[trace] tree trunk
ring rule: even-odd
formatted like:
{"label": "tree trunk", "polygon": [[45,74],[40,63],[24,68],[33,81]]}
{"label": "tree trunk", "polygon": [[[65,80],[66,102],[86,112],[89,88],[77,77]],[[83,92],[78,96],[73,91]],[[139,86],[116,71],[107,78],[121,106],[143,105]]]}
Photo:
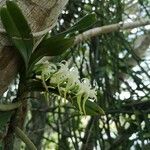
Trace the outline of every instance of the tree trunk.
{"label": "tree trunk", "polygon": [[[54,27],[57,21],[58,17],[68,0],[19,0],[17,2],[28,22],[31,28],[32,32],[34,32],[34,36],[38,34],[36,34],[38,32],[39,37],[43,35],[39,34],[42,32],[44,34]],[[0,22],[0,76],[1,74],[0,81],[0,96],[2,96],[5,91],[6,91],[8,86],[18,73],[20,61],[21,61],[20,57],[17,53],[12,47],[12,43],[8,40],[7,34],[3,32],[3,27],[1,21]],[[20,117],[23,112],[24,114],[24,107],[27,107],[23,105],[18,110],[11,118],[10,122],[8,126],[8,132],[4,140],[4,146],[6,150],[8,149],[12,149],[14,140],[14,128],[16,124],[21,128],[24,126],[20,124],[20,119],[24,119],[26,117],[20,118]],[[0,0],[0,5],[1,7],[5,5],[6,0]],[[24,120],[22,120],[23,124]],[[19,120],[18,118],[19,115]],[[17,122],[16,121],[17,118]]]}
{"label": "tree trunk", "polygon": [[[68,1],[69,0],[18,0],[17,2],[22,11],[26,18],[33,32],[37,32],[44,31],[45,33],[49,31],[50,29],[54,27],[57,21],[59,15],[64,7]],[[13,50],[11,47],[12,44],[7,39],[7,35],[3,33],[0,33],[0,76],[1,74],[0,83],[0,96],[5,92],[8,86],[11,82],[18,72],[19,64],[18,66],[20,59],[19,61],[19,56],[12,52]],[[0,0],[0,6],[4,6],[6,1],[7,0]],[[3,27],[1,21],[0,22],[0,27],[2,31]]]}

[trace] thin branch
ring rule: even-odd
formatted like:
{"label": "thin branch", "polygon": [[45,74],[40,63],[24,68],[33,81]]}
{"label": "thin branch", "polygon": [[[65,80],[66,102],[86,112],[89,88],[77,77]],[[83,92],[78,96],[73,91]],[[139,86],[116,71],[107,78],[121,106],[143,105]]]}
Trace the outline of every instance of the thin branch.
{"label": "thin branch", "polygon": [[101,34],[108,33],[116,31],[131,29],[143,26],[150,25],[150,21],[149,19],[147,20],[143,20],[137,21],[130,23],[124,23],[122,22],[115,24],[108,25],[100,27],[97,27],[84,32],[83,33],[76,36],[75,39],[74,44],[77,44],[86,40],[92,37],[93,37],[97,36]]}
{"label": "thin branch", "polygon": [[[148,25],[150,24],[150,20],[149,19],[147,20],[143,20],[137,21],[130,23],[126,23],[122,22],[115,24],[108,25],[100,27],[97,27],[84,32],[85,33],[80,34],[76,36],[75,41],[74,43],[76,44],[80,42],[84,41],[92,37],[105,33],[109,33],[115,31],[121,30],[132,29],[134,28],[143,26]],[[47,28],[42,31],[33,33],[33,37],[39,37],[44,35],[50,31],[56,24],[56,23],[54,24],[50,27]],[[0,28],[0,33],[3,34],[7,34],[5,30],[5,29]]]}
{"label": "thin branch", "polygon": [[20,128],[16,127],[15,130],[16,135],[23,141],[30,150],[37,150],[37,149],[33,143],[32,142],[27,136]]}

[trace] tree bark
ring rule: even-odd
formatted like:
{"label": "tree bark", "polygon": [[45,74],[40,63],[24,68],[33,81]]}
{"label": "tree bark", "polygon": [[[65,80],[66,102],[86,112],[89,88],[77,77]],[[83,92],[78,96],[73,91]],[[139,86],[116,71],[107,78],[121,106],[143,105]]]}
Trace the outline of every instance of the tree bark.
{"label": "tree bark", "polygon": [[[32,30],[32,32],[38,32],[45,31],[41,33],[45,33],[49,31],[50,29],[54,27],[57,21],[59,15],[62,11],[68,0],[22,0],[18,0],[17,2],[22,11],[26,18]],[[8,86],[14,78],[18,72],[19,65],[20,60],[18,55],[16,53],[11,46],[12,45],[10,41],[8,39],[7,35],[3,33],[1,33],[0,36],[0,76],[1,74],[0,81],[0,97],[5,92]],[[1,7],[5,5],[6,0],[0,0],[0,5]],[[1,21],[0,22],[0,28],[3,29],[3,27]]]}
{"label": "tree bark", "polygon": [[[44,34],[54,27],[57,21],[58,17],[68,0],[18,0],[17,2],[28,22],[31,28],[32,32],[37,33],[38,37],[43,36],[40,33]],[[18,73],[21,60],[19,55],[18,55],[16,50],[12,47],[12,43],[8,40],[9,38],[5,32],[1,32],[2,31],[4,31],[1,21],[0,21],[0,75],[1,73],[0,82],[0,96],[2,96],[5,91],[6,91],[8,86]],[[24,124],[19,124],[21,120],[21,123],[24,123],[24,116],[22,113],[27,111],[23,109],[26,108],[26,104],[22,104],[22,108],[21,106],[18,111],[13,115],[12,116],[9,125],[7,134],[5,138],[4,139],[4,149],[12,149],[14,141],[14,128],[16,124],[20,127],[22,128]],[[6,0],[0,0],[0,5],[1,7],[5,5]],[[17,119],[18,115],[19,113],[19,119],[18,117]]]}

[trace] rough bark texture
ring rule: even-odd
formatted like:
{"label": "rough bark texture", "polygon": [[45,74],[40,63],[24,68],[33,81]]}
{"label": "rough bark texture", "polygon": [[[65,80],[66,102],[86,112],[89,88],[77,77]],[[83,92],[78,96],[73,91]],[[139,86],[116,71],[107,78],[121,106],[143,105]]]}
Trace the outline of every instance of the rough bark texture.
{"label": "rough bark texture", "polygon": [[[24,15],[26,16],[26,18],[30,25],[33,32],[39,32],[43,30],[46,32],[47,31],[51,29],[56,24],[58,17],[68,0],[18,0],[17,2],[22,10]],[[7,40],[7,36],[3,34],[0,34],[0,96],[3,94],[12,80],[16,75],[17,74],[19,65],[18,60],[18,55],[12,52],[13,50],[11,47],[11,43]],[[6,1],[7,0],[0,0],[0,6],[4,6]],[[2,26],[1,20],[0,23],[0,28],[4,28]]]}
{"label": "rough bark texture", "polygon": [[6,46],[2,47],[2,48],[0,52],[0,96],[2,95],[4,91],[6,91],[7,88],[10,83],[13,79],[17,73],[18,71],[20,58],[18,54],[17,54],[15,49],[14,49],[10,46]]}

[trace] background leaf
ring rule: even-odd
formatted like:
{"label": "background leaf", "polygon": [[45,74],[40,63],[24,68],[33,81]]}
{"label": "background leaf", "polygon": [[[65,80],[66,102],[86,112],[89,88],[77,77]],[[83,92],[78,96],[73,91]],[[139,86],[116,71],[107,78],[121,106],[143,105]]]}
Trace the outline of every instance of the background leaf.
{"label": "background leaf", "polygon": [[[92,115],[90,116],[95,115],[105,115],[105,114],[102,108],[97,104],[96,103],[89,100],[87,100],[85,104],[85,107],[86,115]],[[79,110],[79,107],[76,100],[73,100],[71,101],[74,106]]]}
{"label": "background leaf", "polygon": [[64,32],[60,33],[62,34],[66,34],[77,31],[81,31],[85,30],[90,27],[94,24],[96,23],[97,19],[96,14],[94,13],[90,14],[87,15],[82,18],[70,28]]}

